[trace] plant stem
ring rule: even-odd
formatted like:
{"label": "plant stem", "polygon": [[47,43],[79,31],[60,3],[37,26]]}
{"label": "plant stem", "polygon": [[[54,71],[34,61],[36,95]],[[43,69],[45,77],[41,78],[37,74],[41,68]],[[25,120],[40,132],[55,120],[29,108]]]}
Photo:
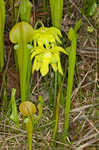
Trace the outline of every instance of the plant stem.
{"label": "plant stem", "polygon": [[54,97],[54,109],[56,105],[56,101],[57,91],[57,84],[58,72],[55,72],[55,84]]}
{"label": "plant stem", "polygon": [[34,125],[33,120],[30,118],[32,117],[28,118],[25,119],[27,119],[26,122],[26,126],[28,137],[28,142],[29,150],[32,150],[32,137]]}
{"label": "plant stem", "polygon": [[59,114],[59,104],[60,94],[61,88],[59,88],[58,93],[57,99],[56,110],[56,117],[55,126],[53,134],[53,138],[55,139],[56,134],[58,126]]}
{"label": "plant stem", "polygon": [[6,87],[7,87],[6,77],[6,73],[4,71],[3,76],[3,87],[2,91],[3,103],[4,106],[7,106],[7,91]]}

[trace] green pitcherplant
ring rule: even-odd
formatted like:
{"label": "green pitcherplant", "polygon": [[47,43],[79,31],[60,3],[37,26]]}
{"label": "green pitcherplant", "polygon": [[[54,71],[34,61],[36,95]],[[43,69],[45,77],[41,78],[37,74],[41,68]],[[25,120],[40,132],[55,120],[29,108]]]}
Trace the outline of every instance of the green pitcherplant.
{"label": "green pitcherplant", "polygon": [[20,13],[21,21],[25,21],[29,23],[30,21],[30,17],[32,6],[31,2],[28,0],[21,0],[20,9]]}
{"label": "green pitcherplant", "polygon": [[6,106],[7,102],[7,98],[6,83],[6,75],[5,70],[3,73],[4,65],[4,35],[5,21],[5,4],[4,0],[1,0],[0,3],[0,72],[3,72],[2,85],[2,87],[0,93],[0,99],[2,96],[4,106]]}
{"label": "green pitcherplant", "polygon": [[50,0],[51,16],[52,20],[52,22],[53,26],[59,28],[60,29],[61,24],[62,20],[63,10],[63,4],[64,0]]}
{"label": "green pitcherplant", "polygon": [[13,122],[14,120],[14,124],[15,123],[17,127],[19,127],[19,123],[18,114],[16,102],[15,97],[16,91],[17,90],[13,88],[11,93],[11,97],[10,104],[12,109],[10,110],[12,110],[11,113],[12,111],[10,118]]}
{"label": "green pitcherplant", "polygon": [[35,106],[32,102],[28,101],[23,102],[20,104],[19,109],[22,115],[25,117],[24,122],[25,123],[28,136],[28,140],[29,150],[32,150],[32,136],[34,128],[34,126],[38,121],[41,117],[43,108],[43,100],[41,96],[39,98],[39,104],[37,106],[38,112],[38,116],[35,117],[34,115],[36,112],[36,107]]}
{"label": "green pitcherplant", "polygon": [[64,126],[65,140],[68,134],[69,122],[69,116],[70,108],[71,98],[73,83],[75,69],[76,57],[76,50],[77,36],[77,32],[79,29],[81,25],[81,20],[79,20],[76,24],[74,28],[75,29],[71,28],[70,29],[68,33],[68,39],[70,40],[71,44],[71,46],[66,49],[69,51],[69,62],[68,75],[67,88],[66,95],[66,99],[65,114],[65,128]]}
{"label": "green pitcherplant", "polygon": [[4,65],[4,34],[5,20],[5,4],[4,0],[1,0],[0,3],[0,73],[3,69]]}
{"label": "green pitcherplant", "polygon": [[21,22],[17,24],[12,28],[11,32],[10,30],[9,38],[10,36],[10,41],[15,44],[17,45],[15,49],[16,49],[16,55],[17,61],[16,61],[18,66],[20,78],[20,82],[21,96],[21,101],[25,101],[28,97],[30,93],[29,94],[30,88],[30,84],[31,68],[31,64],[32,62],[30,58],[31,50],[30,51],[31,47],[31,44],[29,47],[28,44],[29,43],[33,40],[33,29],[31,25],[25,22]]}
{"label": "green pitcherplant", "polygon": [[18,9],[19,1],[20,0],[9,0],[10,9],[12,22],[15,21],[16,21],[18,15],[18,11],[19,7]]}

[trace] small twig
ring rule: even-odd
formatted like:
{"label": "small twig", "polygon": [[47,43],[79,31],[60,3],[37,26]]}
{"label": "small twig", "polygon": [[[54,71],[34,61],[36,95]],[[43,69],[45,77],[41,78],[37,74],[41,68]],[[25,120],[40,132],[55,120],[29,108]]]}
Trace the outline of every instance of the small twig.
{"label": "small twig", "polygon": [[91,104],[90,105],[86,105],[78,108],[73,109],[70,111],[71,113],[83,111],[86,109],[91,108],[89,107],[94,107],[98,105],[99,105],[99,104],[93,104],[95,105]]}
{"label": "small twig", "polygon": [[42,76],[41,76],[38,81],[34,88],[33,88],[32,93],[32,95],[38,86],[42,78]]}
{"label": "small twig", "polygon": [[[99,54],[99,48],[91,47],[84,47],[80,48],[80,50],[86,52],[86,51],[93,52],[98,52]],[[78,48],[79,48],[79,47],[78,46]]]}
{"label": "small twig", "polygon": [[81,86],[84,81],[89,73],[93,72],[93,70],[89,71],[85,74],[85,75],[83,79],[79,84],[77,88],[74,90],[71,97],[72,97],[72,101],[73,101]]}
{"label": "small twig", "polygon": [[51,141],[56,143],[67,147],[68,145],[69,147],[69,144],[61,143],[63,142],[57,141],[52,139]]}
{"label": "small twig", "polygon": [[25,138],[25,135],[19,134],[17,135],[15,135],[4,139],[0,141],[0,143],[5,142],[3,141],[8,141],[14,138],[24,136]]}
{"label": "small twig", "polygon": [[83,112],[83,114],[87,122],[92,126],[95,131],[99,134],[99,131],[94,125],[88,118]]}
{"label": "small twig", "polygon": [[[13,130],[20,131],[22,133],[26,133],[26,131],[22,130],[22,129],[11,126],[5,124],[5,127],[8,128],[15,129]],[[4,126],[4,124],[0,123],[0,126]]]}
{"label": "small twig", "polygon": [[83,148],[90,146],[94,143],[98,141],[99,141],[99,138],[95,139],[97,138],[93,139],[84,144],[77,148],[75,149],[78,150],[83,150]]}
{"label": "small twig", "polygon": [[96,82],[95,80],[93,81],[88,83],[80,87],[83,88],[84,88]]}
{"label": "small twig", "polygon": [[88,137],[94,130],[92,127],[84,136],[84,138]]}
{"label": "small twig", "polygon": [[80,111],[80,112],[73,120],[74,123],[79,117],[82,113],[82,111]]}
{"label": "small twig", "polygon": [[83,138],[76,142],[74,142],[75,147],[76,147],[81,144],[81,143],[91,139],[94,138],[96,138],[99,134],[98,133],[94,133],[96,134],[93,134],[87,137],[83,137]]}

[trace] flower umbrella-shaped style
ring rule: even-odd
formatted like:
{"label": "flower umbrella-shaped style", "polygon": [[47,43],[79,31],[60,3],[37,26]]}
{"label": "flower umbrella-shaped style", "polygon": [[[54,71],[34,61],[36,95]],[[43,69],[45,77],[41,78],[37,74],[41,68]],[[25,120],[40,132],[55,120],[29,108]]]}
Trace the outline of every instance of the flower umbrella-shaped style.
{"label": "flower umbrella-shaped style", "polygon": [[[32,136],[34,128],[34,125],[37,124],[38,120],[41,118],[43,109],[43,100],[42,96],[39,96],[39,104],[37,106],[37,109],[36,109],[36,106],[30,101],[26,101],[22,102],[19,106],[19,109],[21,113],[25,118],[24,119],[24,123],[25,123],[28,136],[28,140],[29,150],[32,150]],[[38,108],[38,114],[35,118],[34,115],[36,113],[37,110]]]}

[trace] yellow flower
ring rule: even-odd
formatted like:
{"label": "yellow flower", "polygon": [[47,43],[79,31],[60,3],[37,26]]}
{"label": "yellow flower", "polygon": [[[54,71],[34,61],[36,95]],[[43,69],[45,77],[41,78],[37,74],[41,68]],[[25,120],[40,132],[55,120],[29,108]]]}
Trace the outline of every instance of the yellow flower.
{"label": "yellow flower", "polygon": [[64,53],[68,55],[68,53],[62,48],[57,46],[53,46],[55,47],[47,49],[43,47],[42,48],[40,47],[35,47],[32,49],[32,53],[31,58],[34,59],[33,68],[32,67],[32,72],[36,71],[34,70],[39,71],[40,69],[40,71],[43,77],[44,76],[49,72],[49,66],[50,64],[55,72],[58,71],[63,75],[63,73],[60,60],[60,52]]}

